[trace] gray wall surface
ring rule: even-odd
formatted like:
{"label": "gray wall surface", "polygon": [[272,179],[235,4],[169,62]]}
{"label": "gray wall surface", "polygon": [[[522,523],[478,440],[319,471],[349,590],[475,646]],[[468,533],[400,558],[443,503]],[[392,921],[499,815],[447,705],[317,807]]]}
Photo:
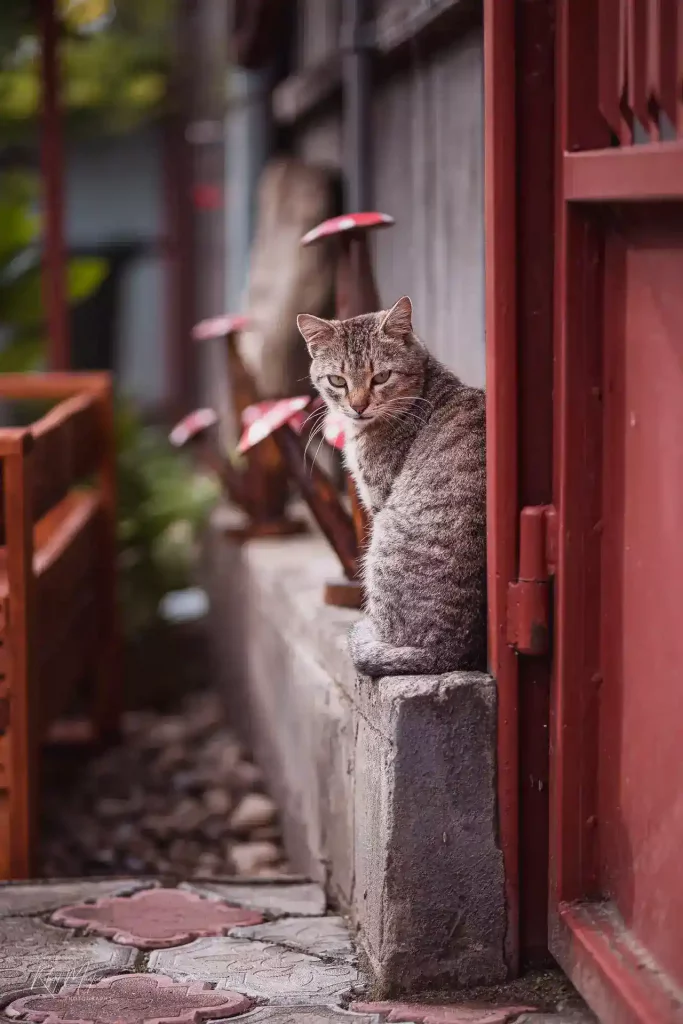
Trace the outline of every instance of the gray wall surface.
{"label": "gray wall surface", "polygon": [[[71,143],[67,149],[66,204],[66,231],[68,244],[76,246],[104,245],[109,242],[134,239],[159,244],[163,230],[163,189],[161,139],[160,129],[149,126],[128,135]],[[126,391],[144,403],[154,405],[164,398],[164,282],[162,254],[158,251],[135,259],[123,281],[119,345],[120,381]]]}
{"label": "gray wall surface", "polygon": [[[395,226],[374,236],[379,291],[388,306],[405,292],[414,300],[416,330],[430,349],[469,384],[485,385],[483,166],[483,42],[481,30],[475,30],[425,60],[413,57],[407,69],[376,86],[372,114],[372,203],[374,208],[395,216]],[[341,115],[329,114],[309,121],[296,136],[296,151],[309,161],[343,167]],[[319,15],[300,27],[301,58],[318,59],[331,48],[329,17],[321,28]]]}
{"label": "gray wall surface", "polygon": [[374,110],[374,202],[377,209],[395,216],[396,226],[376,235],[376,255],[379,289],[387,305],[406,293],[414,300],[416,330],[430,349],[469,384],[483,386],[485,377],[483,181],[483,98],[482,37],[478,30],[422,65],[415,62],[407,73],[389,81],[376,96]]}

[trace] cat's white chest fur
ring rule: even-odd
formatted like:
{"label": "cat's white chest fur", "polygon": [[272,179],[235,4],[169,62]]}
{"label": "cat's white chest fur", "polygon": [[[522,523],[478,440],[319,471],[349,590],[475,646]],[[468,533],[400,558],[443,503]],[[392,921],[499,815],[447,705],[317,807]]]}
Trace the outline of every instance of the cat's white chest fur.
{"label": "cat's white chest fur", "polygon": [[359,468],[357,454],[355,438],[349,437],[346,441],[343,452],[344,456],[344,461],[347,469],[352,475],[362,502],[368,510],[372,510],[372,500],[370,491],[365,482]]}

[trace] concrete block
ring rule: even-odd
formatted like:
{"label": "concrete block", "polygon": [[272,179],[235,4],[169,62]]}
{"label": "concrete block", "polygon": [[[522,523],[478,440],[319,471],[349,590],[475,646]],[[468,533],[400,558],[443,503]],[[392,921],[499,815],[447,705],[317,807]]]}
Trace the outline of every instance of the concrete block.
{"label": "concrete block", "polygon": [[377,682],[364,706],[377,727],[362,724],[358,734],[355,850],[356,882],[363,895],[356,905],[362,944],[381,983],[390,988],[399,982],[407,992],[422,987],[464,987],[504,980],[506,972],[504,961],[503,865],[495,834],[495,691],[489,677],[472,673],[456,673],[434,677],[403,677]]}
{"label": "concrete block", "polygon": [[[339,574],[338,563],[319,536],[253,541],[237,550],[213,530],[206,547],[209,564],[203,580],[213,604],[215,648],[224,673],[226,698],[240,715],[246,715],[255,751],[282,811],[285,842],[294,867],[325,885],[332,901],[351,917],[382,994],[497,983],[505,979],[504,943],[505,919],[503,863],[496,836],[496,690],[490,676],[474,673],[374,681],[357,677],[347,651],[346,634],[358,613],[322,604],[324,580]],[[235,660],[227,638],[240,622],[240,638]]]}

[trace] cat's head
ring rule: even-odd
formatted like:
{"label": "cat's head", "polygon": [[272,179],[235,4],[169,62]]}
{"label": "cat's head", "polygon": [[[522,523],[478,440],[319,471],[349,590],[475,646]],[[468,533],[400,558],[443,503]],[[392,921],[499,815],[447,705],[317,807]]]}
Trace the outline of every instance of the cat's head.
{"label": "cat's head", "polygon": [[374,421],[390,420],[409,410],[413,400],[421,394],[427,356],[424,348],[413,333],[411,300],[405,295],[390,309],[343,320],[325,320],[309,314],[299,314],[297,323],[311,356],[311,380],[331,410],[343,412],[359,431]]}

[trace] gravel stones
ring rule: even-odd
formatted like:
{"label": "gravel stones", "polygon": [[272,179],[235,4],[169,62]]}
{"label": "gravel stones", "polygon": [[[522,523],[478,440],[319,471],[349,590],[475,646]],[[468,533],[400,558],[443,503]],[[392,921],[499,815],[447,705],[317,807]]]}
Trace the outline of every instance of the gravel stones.
{"label": "gravel stones", "polygon": [[243,797],[231,816],[230,825],[232,831],[239,834],[252,832],[256,829],[267,827],[273,824],[276,818],[276,808],[272,800],[264,794],[258,793],[249,793]]}
{"label": "gravel stones", "polygon": [[45,812],[42,874],[62,878],[92,874],[149,874],[207,878],[237,875],[241,877],[280,874],[287,871],[274,802],[261,790],[262,776],[232,732],[227,729],[219,697],[210,691],[190,696],[178,713],[130,712],[123,717],[123,740],[88,762],[60,763],[45,777]]}

